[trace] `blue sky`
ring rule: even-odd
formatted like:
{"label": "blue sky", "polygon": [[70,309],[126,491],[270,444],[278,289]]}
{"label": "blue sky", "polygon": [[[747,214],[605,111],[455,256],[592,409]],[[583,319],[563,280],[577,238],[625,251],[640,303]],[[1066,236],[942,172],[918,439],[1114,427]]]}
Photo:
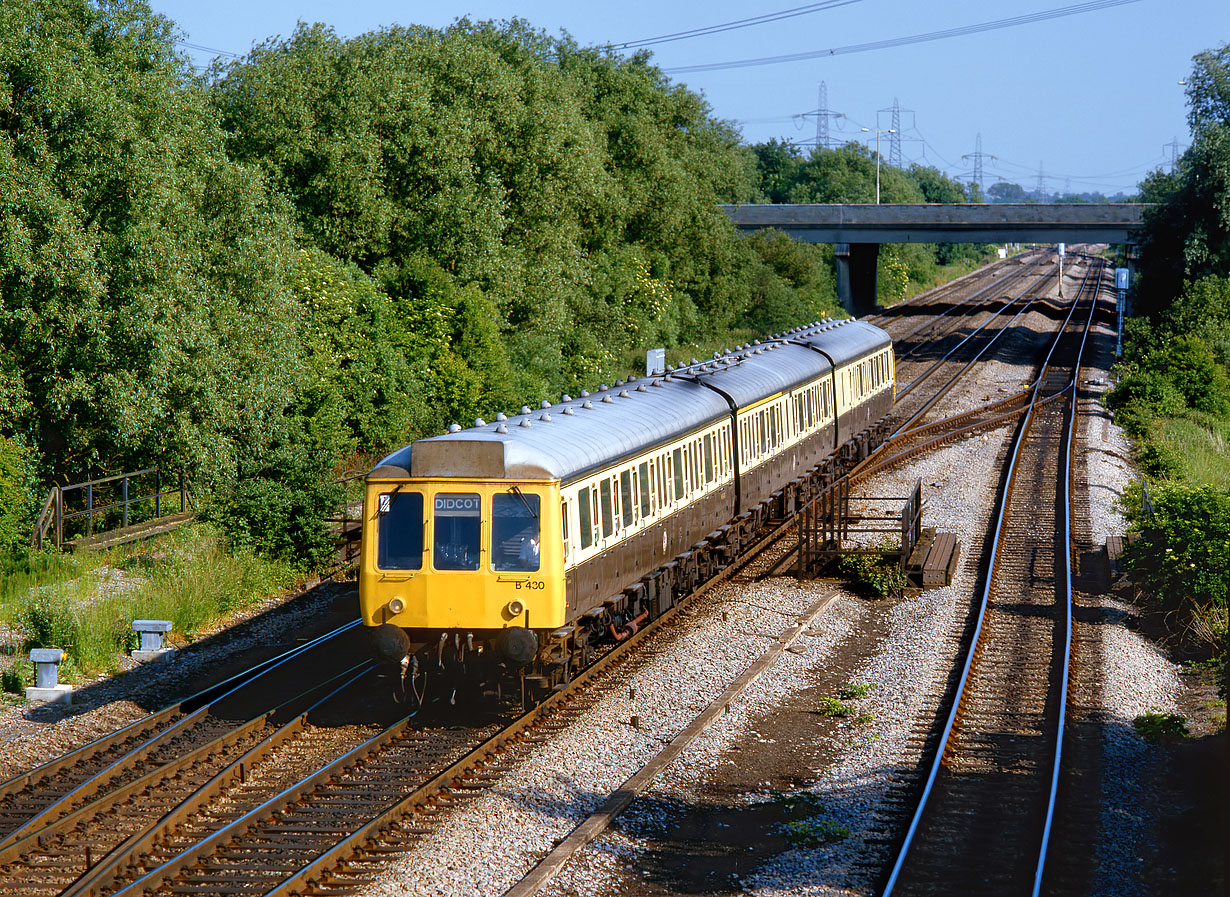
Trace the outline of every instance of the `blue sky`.
{"label": "blue sky", "polygon": [[[652,46],[654,60],[663,70],[833,49],[838,53],[796,62],[670,74],[672,79],[704,95],[716,116],[736,122],[749,143],[775,138],[814,143],[820,81],[827,83],[828,108],[846,117],[829,119],[831,138],[872,140],[860,128],[890,128],[894,99],[902,111],[902,158],[933,165],[955,176],[970,177],[977,135],[981,134],[983,161],[985,185],[1002,178],[1035,190],[1042,168],[1047,191],[1129,191],[1148,170],[1169,164],[1171,140],[1187,146],[1183,86],[1194,53],[1230,41],[1230,2],[1219,0],[1146,0],[946,39],[861,52],[843,49],[867,43],[911,37],[1078,5],[1078,0],[1036,0],[1000,5],[949,0],[830,0],[829,8],[768,23]],[[335,2],[272,0],[152,0],[153,8],[176,22],[187,42],[240,55],[265,38],[290,35],[298,20],[327,23],[346,38],[391,24],[445,26],[460,17],[502,20],[518,16],[550,34],[566,31],[582,44],[615,44],[727,23],[815,4],[778,0],[751,5],[733,0],[667,3],[642,0],[602,3],[550,0],[435,0],[431,3],[395,3],[382,0]],[[190,50],[191,59],[202,66],[212,58],[209,52]],[[888,158],[887,135],[882,135],[881,152]]]}

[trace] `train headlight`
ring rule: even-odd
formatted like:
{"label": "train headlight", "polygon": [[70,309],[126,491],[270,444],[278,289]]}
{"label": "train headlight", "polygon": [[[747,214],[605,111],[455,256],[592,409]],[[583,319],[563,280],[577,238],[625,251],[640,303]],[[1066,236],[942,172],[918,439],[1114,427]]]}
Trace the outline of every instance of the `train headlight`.
{"label": "train headlight", "polygon": [[520,615],[524,609],[523,603],[517,600],[513,600],[508,604],[507,609],[510,616],[514,618]]}
{"label": "train headlight", "polygon": [[393,614],[400,614],[405,608],[405,601],[399,596],[398,596],[391,599],[388,606],[390,610]]}

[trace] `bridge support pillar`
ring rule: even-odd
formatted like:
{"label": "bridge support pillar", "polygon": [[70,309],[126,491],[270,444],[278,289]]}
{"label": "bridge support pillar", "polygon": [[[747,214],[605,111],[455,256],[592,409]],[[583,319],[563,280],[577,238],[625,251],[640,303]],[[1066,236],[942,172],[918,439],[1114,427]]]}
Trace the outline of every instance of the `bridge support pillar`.
{"label": "bridge support pillar", "polygon": [[879,243],[835,243],[834,247],[837,271],[837,294],[842,305],[852,316],[859,317],[873,313],[877,306],[877,271]]}

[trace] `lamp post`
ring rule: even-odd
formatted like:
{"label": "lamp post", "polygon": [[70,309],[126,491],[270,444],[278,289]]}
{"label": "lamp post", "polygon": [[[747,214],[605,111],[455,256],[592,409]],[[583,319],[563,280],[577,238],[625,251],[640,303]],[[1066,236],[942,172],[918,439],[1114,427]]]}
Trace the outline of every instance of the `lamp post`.
{"label": "lamp post", "polygon": [[[881,133],[896,133],[895,129],[874,129],[876,137],[876,204],[880,204],[880,161],[879,138]],[[873,129],[864,127],[860,129],[863,132],[871,132]]]}

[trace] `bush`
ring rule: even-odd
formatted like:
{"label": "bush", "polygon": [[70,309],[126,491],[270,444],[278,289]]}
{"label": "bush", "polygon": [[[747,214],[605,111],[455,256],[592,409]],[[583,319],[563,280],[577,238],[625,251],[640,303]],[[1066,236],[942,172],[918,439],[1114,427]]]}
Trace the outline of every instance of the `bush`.
{"label": "bush", "polygon": [[[907,584],[907,580],[898,563],[875,554],[848,554],[841,557],[837,564],[838,571],[849,580],[852,587],[859,593],[875,597],[887,597],[901,592]],[[881,550],[892,551],[894,547],[886,544]]]}
{"label": "bush", "polygon": [[783,828],[786,839],[795,847],[804,848],[813,848],[843,840],[849,837],[850,831],[847,827],[829,819],[812,818],[805,820],[788,822]]}
{"label": "bush", "polygon": [[1190,734],[1186,724],[1186,718],[1179,714],[1169,713],[1164,714],[1154,710],[1148,713],[1137,716],[1134,720],[1134,727],[1137,733],[1147,741],[1153,744],[1158,744],[1167,739],[1185,738]]}
{"label": "bush", "polygon": [[1178,416],[1186,410],[1186,403],[1182,393],[1168,377],[1158,371],[1145,369],[1133,371],[1123,378],[1108,398],[1108,405],[1116,414],[1117,422],[1132,434],[1138,436],[1149,433],[1156,418]]}
{"label": "bush", "polygon": [[267,456],[261,469],[216,493],[205,508],[205,518],[218,523],[228,535],[233,548],[239,551],[249,550],[272,559],[289,562],[302,569],[314,569],[328,561],[334,549],[326,520],[333,515],[341,499],[341,489],[327,466],[325,457],[301,444],[275,447]]}
{"label": "bush", "polygon": [[31,470],[29,454],[21,444],[0,435],[0,562],[20,544],[28,543],[34,510],[31,489]]}

